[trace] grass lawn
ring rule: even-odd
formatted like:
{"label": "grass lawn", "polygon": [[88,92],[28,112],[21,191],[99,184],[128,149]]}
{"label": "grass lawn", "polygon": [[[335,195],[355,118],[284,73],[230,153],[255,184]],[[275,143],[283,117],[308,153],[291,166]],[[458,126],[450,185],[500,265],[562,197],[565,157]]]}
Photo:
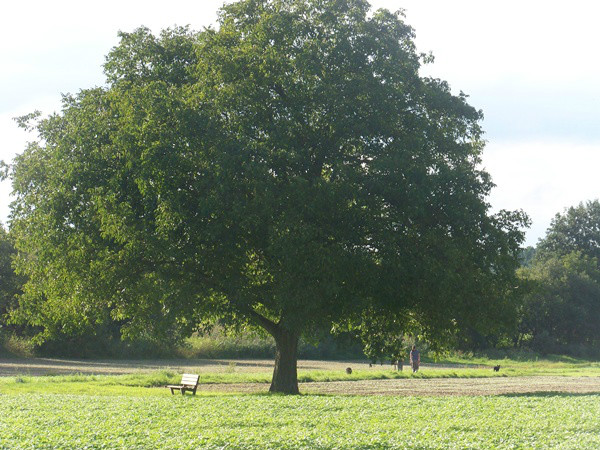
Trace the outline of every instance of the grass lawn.
{"label": "grass lawn", "polygon": [[582,449],[600,448],[600,395],[547,395],[472,397],[398,397],[237,395],[191,396],[142,396],[130,391],[130,395],[97,396],[66,394],[0,394],[0,449],[45,448],[78,449],[86,448],[173,449],[219,448],[238,449],[472,449],[544,449],[549,448]]}

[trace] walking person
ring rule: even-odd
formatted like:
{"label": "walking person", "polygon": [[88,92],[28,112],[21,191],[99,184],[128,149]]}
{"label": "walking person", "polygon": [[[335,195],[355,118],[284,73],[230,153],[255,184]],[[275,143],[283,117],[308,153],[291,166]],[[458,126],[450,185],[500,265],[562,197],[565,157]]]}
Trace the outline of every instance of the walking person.
{"label": "walking person", "polygon": [[420,354],[415,345],[413,345],[412,349],[410,352],[410,364],[414,373],[415,373],[419,370],[420,360]]}

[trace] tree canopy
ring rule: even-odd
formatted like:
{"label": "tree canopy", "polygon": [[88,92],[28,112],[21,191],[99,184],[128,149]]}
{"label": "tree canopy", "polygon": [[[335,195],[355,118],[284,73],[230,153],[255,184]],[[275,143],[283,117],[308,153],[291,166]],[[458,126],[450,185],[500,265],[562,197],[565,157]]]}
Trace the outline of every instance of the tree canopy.
{"label": "tree canopy", "polygon": [[112,318],[124,322],[124,333],[161,337],[192,331],[217,320],[230,326],[260,326],[274,337],[278,348],[271,391],[297,392],[296,353],[298,337],[322,329],[357,329],[368,337],[370,327],[403,331],[416,329],[433,344],[444,343],[460,326],[497,327],[512,318],[510,296],[525,217],[520,213],[502,212],[491,216],[486,198],[493,184],[479,163],[484,144],[479,123],[483,114],[469,105],[465,94],[453,95],[446,81],[419,76],[419,67],[429,59],[415,50],[414,33],[401,16],[382,9],[371,14],[364,0],[243,0],[222,7],[217,28],[195,32],[185,28],[169,29],[154,37],[146,27],[120,34],[120,43],[108,54],[105,65],[106,85],[64,97],[62,111],[38,121],[39,139],[17,158],[12,173],[16,199],[11,210],[18,251],[17,266],[28,278],[18,314],[45,329],[44,333],[77,329]]}
{"label": "tree canopy", "polygon": [[600,252],[600,202],[594,200],[571,207],[555,216],[546,234],[539,242],[537,249],[529,267],[521,269],[519,275],[529,284],[529,289],[524,298],[520,324],[521,339],[525,339],[534,349],[546,352],[563,353],[586,353],[600,342],[600,268],[599,264]]}
{"label": "tree canopy", "polygon": [[556,254],[538,262],[531,267],[521,271],[521,276],[533,286],[525,297],[521,327],[521,333],[529,335],[530,344],[534,349],[545,352],[562,353],[568,352],[568,346],[593,346],[600,342],[600,270],[596,259],[578,252],[574,252],[564,255]]}
{"label": "tree canopy", "polygon": [[567,209],[562,214],[557,213],[548,229],[545,237],[541,239],[538,245],[538,252],[541,259],[558,255],[564,255],[576,251],[582,252],[590,257],[600,260],[600,201],[592,200]]}

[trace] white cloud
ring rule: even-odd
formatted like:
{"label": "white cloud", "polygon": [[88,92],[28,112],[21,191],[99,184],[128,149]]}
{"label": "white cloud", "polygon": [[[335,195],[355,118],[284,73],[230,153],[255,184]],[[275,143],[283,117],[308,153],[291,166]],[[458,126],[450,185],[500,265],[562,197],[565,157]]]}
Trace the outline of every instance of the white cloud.
{"label": "white cloud", "polygon": [[596,199],[600,195],[598,171],[600,164],[600,143],[553,142],[549,141],[513,142],[490,142],[483,153],[483,165],[491,175],[497,187],[493,190],[490,199],[493,209],[522,209],[532,218],[532,226],[527,235],[527,245],[534,245],[540,237],[544,236],[546,230],[555,214],[562,213],[564,209],[584,201]]}
{"label": "white cloud", "polygon": [[442,78],[462,82],[457,88],[467,91],[474,86],[493,84],[503,80],[511,79],[528,84],[552,86],[558,83],[568,83],[596,80],[600,70],[599,60],[593,57],[596,44],[600,39],[600,29],[597,25],[597,19],[600,14],[600,4],[584,0],[572,0],[568,5],[563,2],[532,0],[506,0],[502,2],[490,2],[475,0],[434,1],[412,0],[392,1],[386,0],[374,0],[374,4],[386,6],[393,10],[396,4],[406,9],[408,23],[416,29],[418,46],[423,51],[433,51],[437,61],[431,71]]}

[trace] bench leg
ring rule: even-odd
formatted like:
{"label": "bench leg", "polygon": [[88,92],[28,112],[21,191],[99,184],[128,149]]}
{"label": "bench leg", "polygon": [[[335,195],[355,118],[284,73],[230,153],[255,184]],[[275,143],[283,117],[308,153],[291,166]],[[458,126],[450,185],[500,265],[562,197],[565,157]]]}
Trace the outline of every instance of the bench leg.
{"label": "bench leg", "polygon": [[170,388],[171,394],[174,395],[174,389],[172,388]]}

